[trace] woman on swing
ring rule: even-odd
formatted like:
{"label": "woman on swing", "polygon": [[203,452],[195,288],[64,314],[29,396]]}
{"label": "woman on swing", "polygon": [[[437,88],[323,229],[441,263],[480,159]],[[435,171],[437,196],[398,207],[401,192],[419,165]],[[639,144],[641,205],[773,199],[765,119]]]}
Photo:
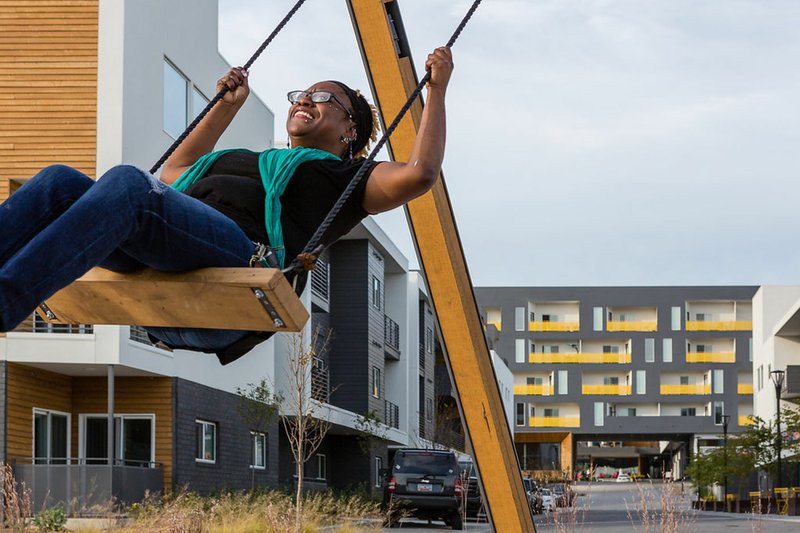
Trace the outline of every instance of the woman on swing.
{"label": "woman on swing", "polygon": [[[35,310],[40,303],[97,265],[123,273],[146,267],[173,273],[207,267],[243,267],[251,263],[258,242],[272,247],[282,268],[297,256],[359,168],[370,140],[374,140],[377,127],[373,111],[363,96],[337,81],[318,82],[306,90],[288,92],[290,106],[286,124],[290,149],[256,153],[240,150],[211,151],[249,95],[247,72],[235,67],[217,82],[217,92],[227,85],[228,91],[165,163],[159,180],[136,167],[117,165],[95,181],[74,169],[61,165],[46,166],[0,206],[0,333],[12,330]],[[430,190],[439,173],[445,148],[445,93],[453,68],[451,50],[442,46],[427,57],[426,68],[431,74],[419,132],[408,162],[375,162],[323,237],[326,247],[345,234],[367,215],[391,210]],[[237,359],[269,335],[245,331],[166,328],[148,328],[149,333],[169,346],[216,353],[223,365]]]}

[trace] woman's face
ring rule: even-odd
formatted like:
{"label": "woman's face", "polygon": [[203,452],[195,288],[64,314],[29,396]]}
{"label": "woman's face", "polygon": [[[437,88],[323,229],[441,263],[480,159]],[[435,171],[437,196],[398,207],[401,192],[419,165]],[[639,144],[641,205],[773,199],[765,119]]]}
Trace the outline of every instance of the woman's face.
{"label": "woman's face", "polygon": [[337,84],[330,82],[319,82],[306,89],[307,94],[323,91],[331,93],[333,97],[327,102],[313,102],[311,96],[304,96],[290,106],[286,124],[287,132],[291,139],[291,146],[303,146],[323,149],[336,154],[343,154],[347,149],[347,144],[340,141],[345,137],[353,137],[355,124],[350,118],[351,111],[348,98],[344,92]]}

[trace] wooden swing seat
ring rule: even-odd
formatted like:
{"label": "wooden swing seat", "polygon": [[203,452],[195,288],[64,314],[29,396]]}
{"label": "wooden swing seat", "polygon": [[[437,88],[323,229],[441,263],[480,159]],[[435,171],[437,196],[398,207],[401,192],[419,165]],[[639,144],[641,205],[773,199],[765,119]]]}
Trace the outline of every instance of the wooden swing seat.
{"label": "wooden swing seat", "polygon": [[122,274],[95,267],[82,277],[55,294],[40,306],[40,313],[47,322],[63,324],[97,324],[192,328],[231,329],[243,330],[296,332],[301,330],[309,318],[309,314],[280,270],[261,268],[208,268],[182,273],[166,273],[147,269],[133,273]]}

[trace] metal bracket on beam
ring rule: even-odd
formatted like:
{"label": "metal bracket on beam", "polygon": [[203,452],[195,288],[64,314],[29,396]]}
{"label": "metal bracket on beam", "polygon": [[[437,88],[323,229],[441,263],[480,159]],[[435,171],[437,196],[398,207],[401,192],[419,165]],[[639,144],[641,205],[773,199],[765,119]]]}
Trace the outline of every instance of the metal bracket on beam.
{"label": "metal bracket on beam", "polygon": [[281,319],[279,314],[261,289],[257,288],[251,288],[255,296],[270,316],[276,328],[285,328],[285,322]]}

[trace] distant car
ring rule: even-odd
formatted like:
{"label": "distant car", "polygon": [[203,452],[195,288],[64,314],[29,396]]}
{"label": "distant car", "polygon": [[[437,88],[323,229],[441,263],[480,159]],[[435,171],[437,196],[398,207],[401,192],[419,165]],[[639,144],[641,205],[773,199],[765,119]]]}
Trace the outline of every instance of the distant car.
{"label": "distant car", "polygon": [[574,503],[575,497],[575,493],[568,484],[562,483],[555,483],[547,486],[551,491],[554,497],[555,502],[558,507],[563,507],[570,506]]}
{"label": "distant car", "polygon": [[[443,520],[445,524],[457,530],[463,529],[462,508],[463,491],[459,467],[454,453],[427,449],[401,449],[396,452],[384,491],[383,508],[388,511],[387,526],[396,528],[399,524],[398,515],[405,511],[417,518],[432,520]],[[396,509],[400,513],[393,513]]]}
{"label": "distant car", "polygon": [[539,492],[541,499],[541,510],[545,512],[556,511],[556,499],[553,494],[551,490],[546,488],[542,488]]}
{"label": "distant car", "polygon": [[616,482],[631,482],[632,480],[629,474],[625,473],[620,473],[616,478]]}
{"label": "distant car", "polygon": [[535,514],[540,514],[542,511],[542,500],[537,483],[533,480],[529,478],[523,478],[523,485],[525,489],[527,500],[531,510]]}

